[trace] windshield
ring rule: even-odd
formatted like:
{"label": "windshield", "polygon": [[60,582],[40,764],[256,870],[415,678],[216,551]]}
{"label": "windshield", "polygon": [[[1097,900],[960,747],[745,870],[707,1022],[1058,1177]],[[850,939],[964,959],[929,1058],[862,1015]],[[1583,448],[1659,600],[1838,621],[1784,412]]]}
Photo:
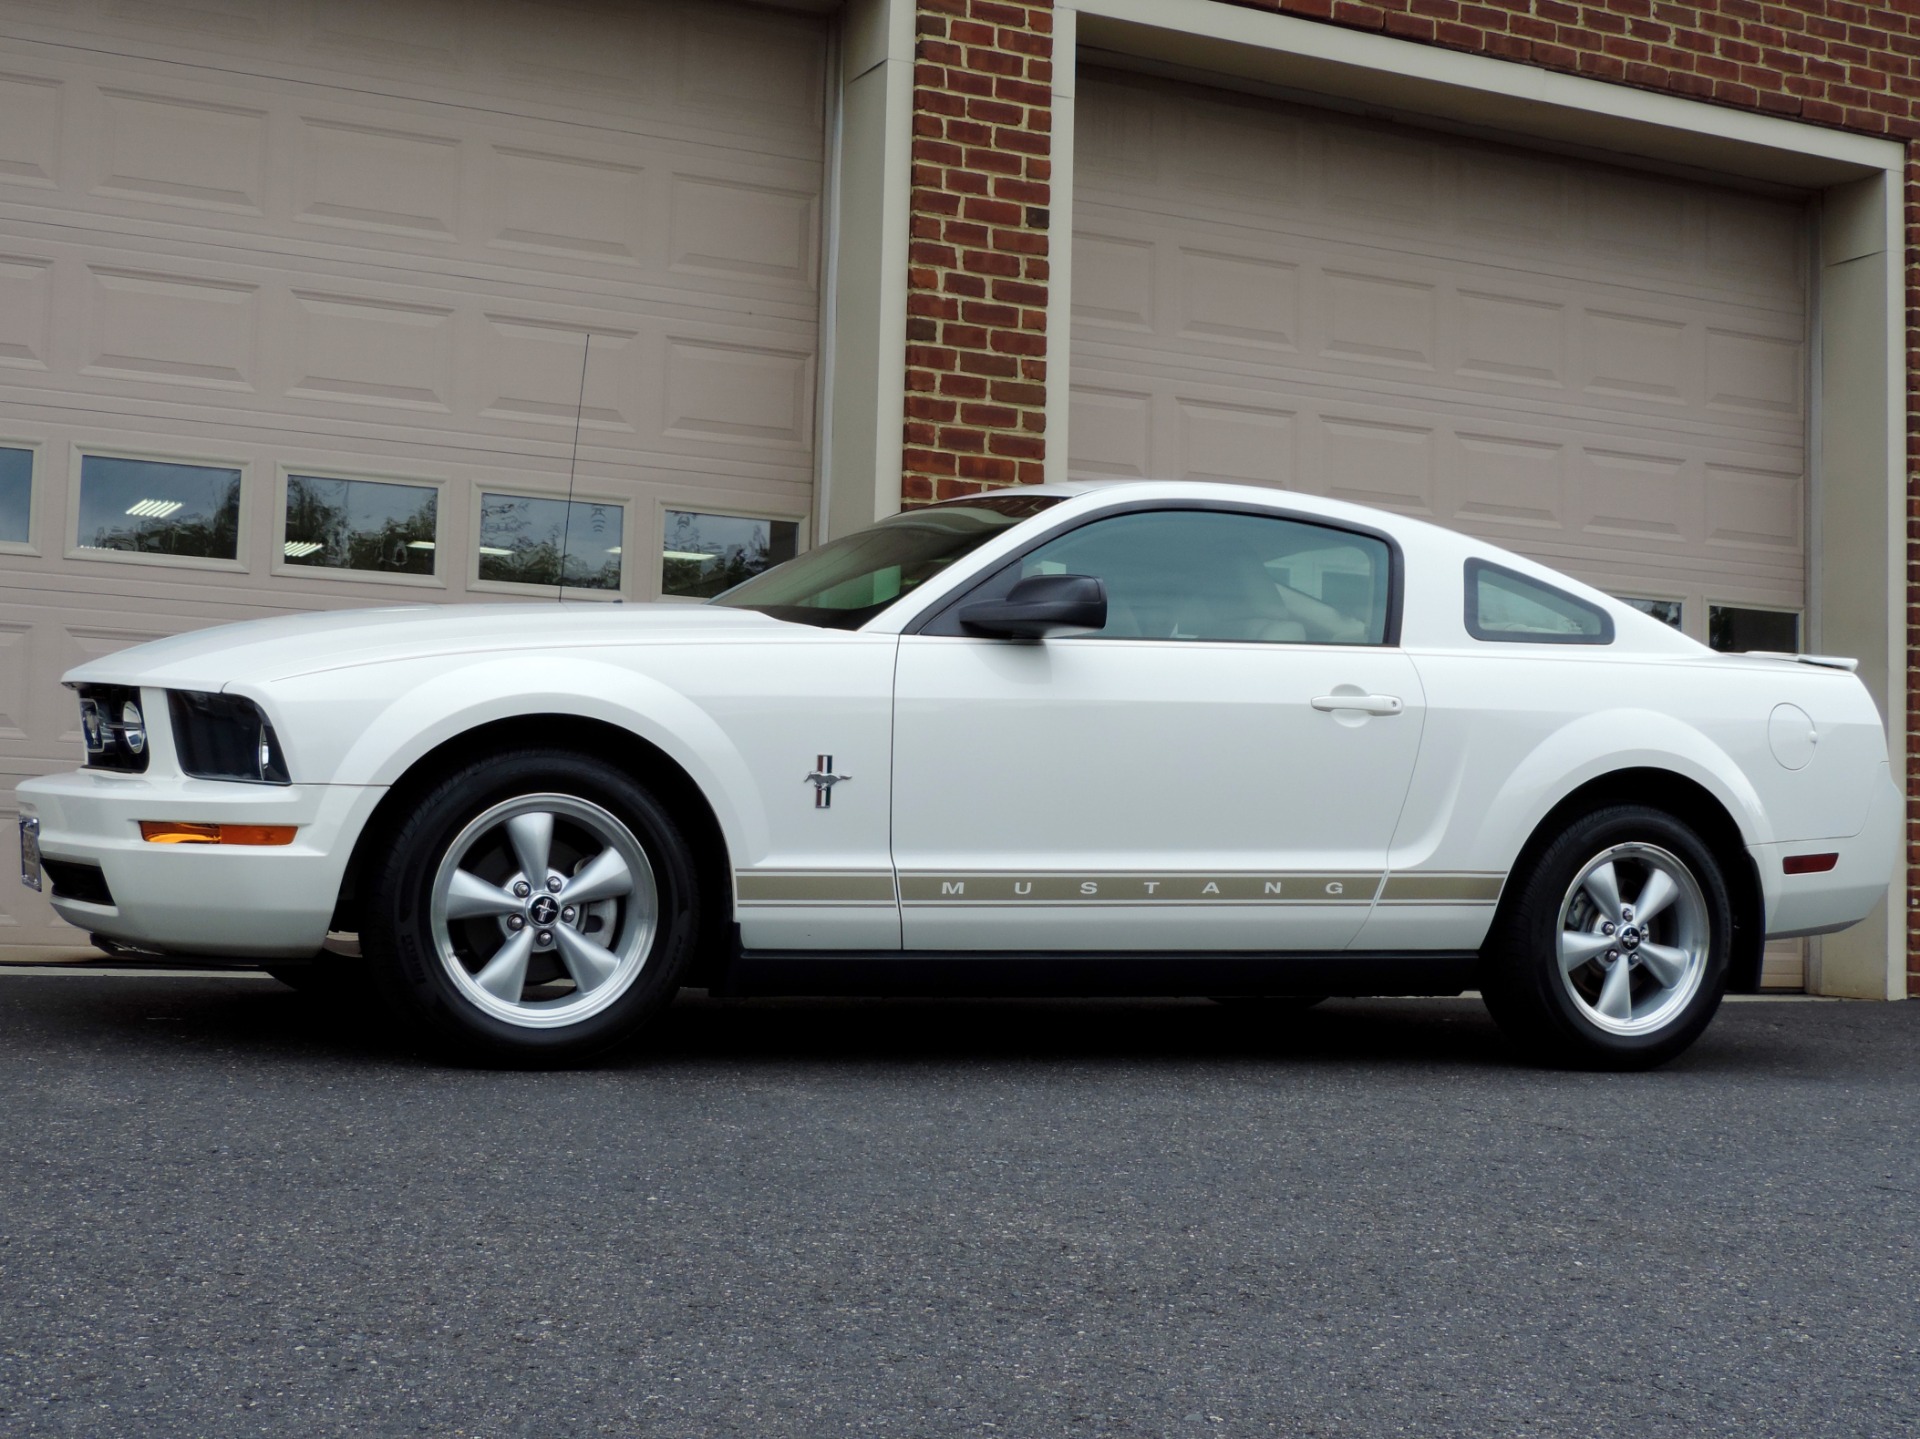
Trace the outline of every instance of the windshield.
{"label": "windshield", "polygon": [[775,567],[708,601],[712,604],[756,610],[782,620],[853,630],[992,538],[1059,501],[1061,497],[1001,492],[903,512],[867,529],[832,542]]}

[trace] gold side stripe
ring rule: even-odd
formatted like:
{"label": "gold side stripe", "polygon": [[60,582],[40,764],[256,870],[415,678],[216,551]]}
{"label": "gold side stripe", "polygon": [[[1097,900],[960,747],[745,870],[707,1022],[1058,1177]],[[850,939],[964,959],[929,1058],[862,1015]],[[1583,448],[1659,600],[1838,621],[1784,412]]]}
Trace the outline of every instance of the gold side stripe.
{"label": "gold side stripe", "polygon": [[1149,903],[1231,901],[1277,903],[1371,903],[1382,879],[1378,873],[1290,874],[1269,873],[1224,875],[1126,874],[1034,875],[966,873],[902,875],[900,883],[903,903]]}
{"label": "gold side stripe", "polygon": [[1431,903],[1454,902],[1491,903],[1498,900],[1506,877],[1499,874],[1413,874],[1389,876],[1380,898],[1382,903]]}
{"label": "gold side stripe", "polygon": [[838,904],[895,903],[894,878],[890,872],[788,873],[736,872],[736,884],[738,899],[744,903],[833,903]]}
{"label": "gold side stripe", "polygon": [[[1498,874],[1402,874],[1384,878],[1377,873],[1322,873],[1156,874],[1148,873],[1038,874],[1010,872],[951,872],[901,875],[897,898],[905,904],[1231,904],[1369,904],[1491,904],[1498,899],[1506,877]],[[887,871],[736,873],[739,902],[750,904],[894,904],[896,897],[895,880]]]}

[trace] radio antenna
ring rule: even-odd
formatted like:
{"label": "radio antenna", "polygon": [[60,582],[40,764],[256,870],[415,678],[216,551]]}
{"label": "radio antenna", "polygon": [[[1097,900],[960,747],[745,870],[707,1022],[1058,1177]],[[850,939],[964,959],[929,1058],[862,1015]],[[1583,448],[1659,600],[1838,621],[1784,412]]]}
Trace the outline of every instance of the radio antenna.
{"label": "radio antenna", "polygon": [[570,458],[567,497],[563,523],[563,538],[556,597],[557,604],[563,602],[566,577],[566,566],[569,559],[576,469],[584,402],[584,394],[591,343],[591,330],[584,335],[582,366],[576,409],[576,420]]}

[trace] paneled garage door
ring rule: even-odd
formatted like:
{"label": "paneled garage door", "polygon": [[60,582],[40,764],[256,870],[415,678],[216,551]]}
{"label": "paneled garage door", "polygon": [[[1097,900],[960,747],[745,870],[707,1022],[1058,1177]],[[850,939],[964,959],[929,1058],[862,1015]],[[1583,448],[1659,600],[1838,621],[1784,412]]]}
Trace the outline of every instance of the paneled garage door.
{"label": "paneled garage door", "polygon": [[[1076,108],[1071,464],[1077,474],[1179,476],[1265,483],[1395,509],[1488,538],[1654,609],[1696,636],[1756,649],[1794,644],[1805,588],[1806,212],[1802,204],[1124,74],[1085,75]],[[1769,970],[1773,982],[1798,982],[1797,950]]]}
{"label": "paneled garage door", "polygon": [[[401,0],[257,4],[114,0],[62,7],[0,0],[0,798],[11,844],[13,782],[78,757],[77,719],[57,675],[81,659],[175,631],[264,613],[374,603],[537,596],[632,597],[713,589],[729,567],[800,544],[810,509],[826,37],[817,18],[719,3]],[[0,891],[0,945],[77,939],[10,881]]]}

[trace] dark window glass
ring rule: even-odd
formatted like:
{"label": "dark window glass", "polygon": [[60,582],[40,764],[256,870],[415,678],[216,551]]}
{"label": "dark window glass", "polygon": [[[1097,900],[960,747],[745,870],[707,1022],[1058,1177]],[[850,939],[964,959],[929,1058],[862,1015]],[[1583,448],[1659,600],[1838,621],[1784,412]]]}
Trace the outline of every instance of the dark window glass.
{"label": "dark window glass", "polygon": [[241,477],[238,469],[86,454],[81,461],[79,548],[229,560],[238,558],[238,523]]}
{"label": "dark window glass", "polygon": [[1799,616],[1796,612],[1714,605],[1709,608],[1709,645],[1713,650],[1726,652],[1768,651],[1795,654],[1800,649]]}
{"label": "dark window glass", "polygon": [[618,590],[621,586],[623,506],[612,504],[489,493],[483,494],[479,547],[479,576],[480,580],[555,586],[595,589]]}
{"label": "dark window glass", "polygon": [[1478,559],[1466,563],[1466,628],[1474,638],[1486,641],[1545,643],[1607,644],[1613,639],[1613,622],[1603,609],[1547,584]]}
{"label": "dark window glass", "polygon": [[1060,501],[1060,496],[1028,495],[1013,491],[909,510],[775,567],[714,599],[713,603],[758,610],[778,618],[826,627],[854,629],[934,577],[976,548]]}
{"label": "dark window glass", "polygon": [[1387,543],[1369,536],[1276,517],[1226,512],[1173,510],[1126,514],[1084,525],[1031,552],[1021,561],[1021,577],[1052,573],[1095,576],[1105,582],[1109,622],[1097,637],[1284,643],[1379,645],[1384,642],[1389,617],[1391,558]]}
{"label": "dark window glass", "polygon": [[665,516],[661,591],[663,595],[711,598],[795,557],[797,550],[799,523],[669,510]]}
{"label": "dark window glass", "polygon": [[31,543],[31,488],[34,454],[30,449],[0,448],[0,542],[23,544]]}
{"label": "dark window glass", "polygon": [[1683,618],[1683,603],[1677,600],[1622,597],[1624,603],[1663,622],[1677,630],[1682,628]]}
{"label": "dark window glass", "polygon": [[288,564],[339,569],[423,575],[436,573],[437,491],[432,487],[295,475],[288,477],[285,555]]}

